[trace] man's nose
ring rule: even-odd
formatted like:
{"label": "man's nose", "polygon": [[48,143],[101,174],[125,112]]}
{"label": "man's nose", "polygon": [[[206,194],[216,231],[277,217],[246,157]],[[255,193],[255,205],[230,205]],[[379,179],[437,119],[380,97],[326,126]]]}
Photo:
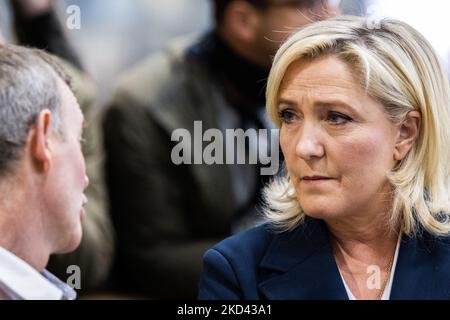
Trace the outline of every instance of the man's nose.
{"label": "man's nose", "polygon": [[309,161],[315,158],[320,158],[324,156],[325,152],[322,142],[320,129],[318,124],[306,124],[301,128],[297,137],[296,148],[296,154],[305,161]]}
{"label": "man's nose", "polygon": [[88,187],[89,183],[89,178],[86,174],[85,176],[85,183],[84,188],[86,189]]}

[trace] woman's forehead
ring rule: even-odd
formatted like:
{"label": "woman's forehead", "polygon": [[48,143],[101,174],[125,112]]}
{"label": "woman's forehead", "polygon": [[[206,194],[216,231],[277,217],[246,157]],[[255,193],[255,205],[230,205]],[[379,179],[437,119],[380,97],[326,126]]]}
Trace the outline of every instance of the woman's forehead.
{"label": "woman's forehead", "polygon": [[328,57],[321,59],[316,59],[311,61],[305,62],[298,61],[293,63],[288,69],[284,76],[280,86],[280,97],[286,95],[299,94],[310,91],[319,91],[324,94],[328,93],[331,94],[351,92],[356,93],[362,92],[359,82],[349,67],[345,63],[334,57]]}

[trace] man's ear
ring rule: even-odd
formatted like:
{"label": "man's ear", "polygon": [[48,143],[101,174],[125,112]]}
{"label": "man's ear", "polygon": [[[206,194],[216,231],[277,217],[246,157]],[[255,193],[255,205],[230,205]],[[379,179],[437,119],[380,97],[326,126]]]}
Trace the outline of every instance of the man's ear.
{"label": "man's ear", "polygon": [[42,172],[47,172],[50,167],[52,159],[51,145],[50,141],[51,127],[53,119],[51,112],[47,108],[39,113],[36,119],[34,128],[31,132],[32,135],[30,152],[33,159],[33,162],[38,170]]}
{"label": "man's ear", "polygon": [[257,8],[256,8],[246,1],[233,1],[227,8],[225,12],[223,20],[223,24],[227,30],[228,30],[237,37],[240,41],[247,42],[253,42],[259,35],[258,31],[260,26],[260,14]]}
{"label": "man's ear", "polygon": [[400,124],[399,128],[399,132],[396,143],[394,153],[394,161],[400,161],[404,159],[413,146],[420,133],[421,120],[421,116],[420,112],[416,111],[410,111],[407,115],[404,121]]}

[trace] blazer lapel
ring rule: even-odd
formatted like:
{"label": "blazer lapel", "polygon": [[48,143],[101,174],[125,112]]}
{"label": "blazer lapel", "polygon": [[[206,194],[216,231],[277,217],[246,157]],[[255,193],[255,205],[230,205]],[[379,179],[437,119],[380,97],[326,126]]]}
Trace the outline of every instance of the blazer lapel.
{"label": "blazer lapel", "polygon": [[[333,255],[326,226],[323,221],[307,218],[305,224],[292,232],[276,236],[272,242],[260,265],[260,273],[261,281],[258,286],[260,292],[263,297],[274,300],[281,299],[289,300],[314,299],[331,299],[335,300],[348,299],[340,274]],[[449,273],[450,263],[448,238],[446,241],[432,236],[424,232],[421,236],[413,237],[404,236],[401,242],[394,275],[390,299],[395,300],[404,299],[450,299],[450,284]]]}
{"label": "blazer lapel", "polygon": [[443,299],[443,297],[448,297],[448,293],[450,280],[448,277],[448,271],[437,263],[443,253],[442,250],[435,250],[438,243],[434,238],[427,234],[421,236],[408,238],[404,237],[401,244],[398,258],[393,280],[393,284],[390,299],[394,300],[405,299]]}
{"label": "blazer lapel", "polygon": [[331,250],[327,228],[322,221],[308,218],[304,226],[298,228],[291,236],[281,235],[273,241],[260,266],[261,274],[266,278],[258,286],[261,294],[268,299],[300,300],[305,299],[331,299],[336,300],[348,299],[347,295]]}

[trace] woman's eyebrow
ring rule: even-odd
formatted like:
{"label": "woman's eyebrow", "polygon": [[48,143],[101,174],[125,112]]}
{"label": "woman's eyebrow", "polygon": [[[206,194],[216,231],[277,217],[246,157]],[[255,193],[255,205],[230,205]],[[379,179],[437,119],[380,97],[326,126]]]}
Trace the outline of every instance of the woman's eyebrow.
{"label": "woman's eyebrow", "polygon": [[[356,109],[349,104],[345,102],[340,100],[322,101],[319,100],[314,102],[314,107],[317,108],[330,108],[334,107],[339,106],[346,108],[353,112],[356,112]],[[282,105],[286,105],[289,106],[294,107],[298,106],[297,102],[284,98],[279,98],[278,101],[278,107]]]}
{"label": "woman's eyebrow", "polygon": [[351,111],[356,113],[356,109],[349,104],[343,101],[339,100],[336,100],[332,101],[316,101],[314,104],[315,107],[325,108],[329,108],[339,106],[349,109]]}
{"label": "woman's eyebrow", "polygon": [[278,106],[283,105],[293,106],[297,106],[297,103],[291,100],[286,99],[282,98],[279,98],[278,101]]}

